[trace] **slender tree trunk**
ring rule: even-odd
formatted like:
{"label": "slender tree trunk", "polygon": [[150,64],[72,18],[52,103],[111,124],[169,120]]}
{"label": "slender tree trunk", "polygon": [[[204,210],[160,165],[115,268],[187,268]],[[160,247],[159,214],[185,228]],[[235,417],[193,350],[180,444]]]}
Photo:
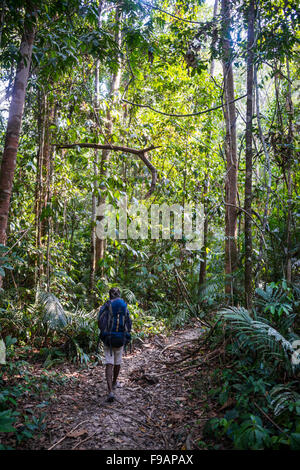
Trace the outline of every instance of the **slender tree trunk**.
{"label": "slender tree trunk", "polygon": [[[49,97],[47,97],[46,102],[45,125],[45,135],[43,152],[42,169],[42,192],[41,209],[44,210],[47,208],[50,201],[49,197],[51,196],[50,186],[51,180],[51,169],[53,153],[53,149],[50,143],[51,141],[51,131],[50,127],[53,122],[54,118],[54,108],[53,103],[50,102]],[[41,221],[41,236],[45,237],[47,230],[48,223],[47,222],[47,214]]]}
{"label": "slender tree trunk", "polygon": [[[202,286],[204,284],[206,277],[207,251],[206,252],[207,245],[208,225],[207,208],[208,210],[207,203],[208,202],[204,202],[204,214],[203,239],[203,249],[201,254],[203,261],[200,262],[199,279],[199,286]],[[205,177],[204,187],[204,191],[205,195],[204,197],[205,201],[207,201],[210,181],[209,174],[207,173]]]}
{"label": "slender tree trunk", "polygon": [[48,126],[49,144],[48,152],[49,156],[48,162],[49,160],[48,166],[49,170],[47,174],[47,192],[46,197],[50,212],[47,217],[47,246],[46,269],[46,277],[47,291],[50,292],[51,278],[51,267],[50,263],[51,259],[51,236],[53,232],[52,202],[53,192],[53,186],[54,164],[54,151],[53,147],[50,143],[52,139],[51,138],[52,132],[50,127],[52,123],[56,121],[56,109],[55,105],[51,102],[50,107]]}
{"label": "slender tree trunk", "polygon": [[[215,20],[217,15],[218,10],[218,6],[219,0],[215,0],[214,5],[213,16],[213,20]],[[214,69],[215,63],[214,59],[211,60],[210,71],[210,75],[213,76],[214,74]],[[214,49],[217,42],[218,37],[217,34],[215,34],[212,40],[212,49]]]}
{"label": "slender tree trunk", "polygon": [[68,238],[67,221],[67,201],[68,200],[64,199],[63,216],[63,222],[62,233],[62,237],[68,240],[69,236]]}
{"label": "slender tree trunk", "polygon": [[237,182],[238,166],[237,155],[236,132],[236,110],[234,100],[235,95],[234,90],[234,81],[232,63],[232,55],[230,25],[231,14],[230,7],[230,1],[226,0],[222,0],[223,44],[223,58],[222,63],[223,67],[225,100],[224,113],[226,128],[225,146],[226,164],[225,195],[225,201],[228,205],[225,206],[225,273],[226,277],[225,286],[225,292],[230,295],[233,301],[233,273],[237,267]]}
{"label": "slender tree trunk", "polygon": [[253,286],[252,247],[252,221],[251,217],[252,207],[252,173],[253,169],[252,158],[252,141],[253,137],[252,132],[253,108],[253,88],[254,66],[254,14],[254,0],[250,0],[248,8],[248,27],[247,50],[247,93],[246,116],[246,152],[245,156],[246,162],[245,195],[244,210],[245,208],[245,227],[244,231],[245,235],[245,280],[244,284],[245,288],[245,296],[246,308],[251,309],[252,303]]}
{"label": "slender tree trunk", "polygon": [[260,140],[262,144],[265,157],[265,171],[267,182],[267,191],[264,210],[263,221],[261,231],[261,237],[260,244],[259,253],[256,270],[255,279],[256,285],[258,280],[258,276],[261,270],[263,257],[263,239],[266,229],[268,221],[269,201],[270,201],[272,178],[272,173],[270,156],[262,129],[260,115],[259,91],[257,75],[257,67],[255,67],[254,72],[254,77],[256,100],[256,114],[259,132]]}
{"label": "slender tree trunk", "polygon": [[[119,63],[118,70],[112,74],[110,92],[110,96],[112,103],[116,103],[116,93],[119,89],[120,85],[121,73],[121,67]],[[99,174],[99,180],[103,181],[107,174],[107,166],[110,154],[110,150],[103,150],[101,158]],[[96,270],[98,261],[101,261],[104,257],[106,244],[106,240],[97,238],[96,239]],[[108,108],[106,118],[105,136],[107,143],[111,141],[112,132],[113,128],[113,119],[111,113],[110,108]],[[120,29],[121,11],[117,5],[115,18],[116,24],[115,41],[119,49],[121,45],[121,27]],[[105,197],[100,196],[98,200],[98,206],[105,202]],[[101,218],[96,219],[101,221]],[[102,273],[104,271],[101,269]]]}
{"label": "slender tree trunk", "polygon": [[91,226],[91,256],[90,279],[90,289],[91,293],[93,293],[95,285],[96,260],[96,215],[97,197],[96,193],[98,185],[97,186],[98,170],[98,152],[97,148],[94,152],[93,169],[94,177],[94,181],[92,199],[92,203]]}
{"label": "slender tree trunk", "polygon": [[288,91],[287,96],[288,129],[288,135],[287,158],[287,186],[288,196],[287,205],[288,209],[287,218],[287,255],[286,274],[286,278],[287,282],[291,282],[292,280],[291,239],[292,210],[292,168],[293,146],[293,106],[291,90],[291,84],[289,62],[287,57],[286,61],[287,65]]}
{"label": "slender tree trunk", "polygon": [[[94,179],[92,199],[91,229],[91,255],[90,278],[90,290],[93,295],[95,284],[96,262],[97,261],[96,244],[97,244],[96,229],[96,209],[97,203],[98,175],[99,153],[98,149],[94,149],[93,169]],[[95,77],[95,83],[94,98],[96,118],[98,123],[99,103],[99,91],[100,82],[99,78],[100,66],[100,62],[98,59],[96,62]],[[98,8],[98,26],[101,26],[102,1],[100,1]]]}
{"label": "slender tree trunk", "polygon": [[37,120],[38,124],[37,126],[39,138],[39,142],[37,156],[36,188],[35,191],[35,228],[36,236],[35,245],[37,253],[35,261],[35,285],[37,285],[39,281],[41,274],[41,267],[42,263],[41,258],[41,207],[42,195],[41,197],[42,189],[42,169],[43,155],[45,131],[45,96],[44,91],[40,92],[39,90],[37,99],[38,115]]}
{"label": "slender tree trunk", "polygon": [[[207,202],[210,183],[210,176],[207,172],[205,176],[204,189],[205,194],[204,199],[204,214],[203,237],[203,249],[201,254],[203,261],[200,262],[199,275],[199,281],[198,283],[200,288],[205,282],[206,278],[207,256],[207,247],[208,225],[208,215],[207,217],[208,210],[208,206]],[[213,19],[215,19],[217,15],[218,10],[218,6],[219,0],[215,0],[214,7],[213,15]],[[213,79],[214,71],[214,61],[213,58],[211,62],[210,74]],[[213,49],[218,38],[214,38],[213,41],[212,47]],[[208,140],[210,146],[211,144],[211,130],[209,133],[209,138]]]}
{"label": "slender tree trunk", "polygon": [[3,0],[2,3],[0,18],[0,48],[1,46],[2,35],[3,27],[4,23],[5,15],[6,2]]}
{"label": "slender tree trunk", "polygon": [[[31,62],[32,50],[35,35],[34,14],[32,10],[26,9],[26,22],[24,28],[24,33],[21,41],[20,52],[21,58],[17,68],[10,107],[3,154],[1,163],[0,176],[0,244],[6,244],[6,235],[12,188],[16,164],[16,159],[19,141],[27,85]],[[2,278],[0,278],[0,288],[2,284]],[[28,21],[28,16],[31,19]]]}
{"label": "slender tree trunk", "polygon": [[38,156],[38,167],[36,183],[35,217],[36,231],[36,246],[38,253],[36,261],[36,284],[38,284],[42,275],[45,274],[44,265],[44,249],[47,245],[46,260],[46,281],[48,285],[50,246],[50,242],[49,238],[50,234],[51,216],[49,212],[52,197],[51,186],[53,159],[53,148],[50,143],[51,141],[51,131],[50,127],[54,119],[54,106],[47,95],[43,92],[39,101],[40,103],[41,114],[39,117],[39,132],[40,138]]}

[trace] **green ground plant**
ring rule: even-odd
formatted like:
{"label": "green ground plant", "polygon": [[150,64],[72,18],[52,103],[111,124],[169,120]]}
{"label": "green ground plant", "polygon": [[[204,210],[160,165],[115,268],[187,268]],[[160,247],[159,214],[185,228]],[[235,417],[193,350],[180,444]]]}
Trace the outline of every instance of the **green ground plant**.
{"label": "green ground plant", "polygon": [[236,449],[287,449],[300,450],[300,412],[299,361],[293,362],[293,340],[299,340],[299,325],[294,321],[299,308],[299,298],[296,290],[282,281],[265,286],[264,290],[260,288],[256,291],[256,301],[252,316],[242,307],[224,308],[219,314],[226,328],[227,345],[225,353],[231,366],[224,369],[218,369],[213,373],[215,385],[210,393],[227,412],[222,416],[214,418],[208,422],[205,428],[206,436],[222,437]]}

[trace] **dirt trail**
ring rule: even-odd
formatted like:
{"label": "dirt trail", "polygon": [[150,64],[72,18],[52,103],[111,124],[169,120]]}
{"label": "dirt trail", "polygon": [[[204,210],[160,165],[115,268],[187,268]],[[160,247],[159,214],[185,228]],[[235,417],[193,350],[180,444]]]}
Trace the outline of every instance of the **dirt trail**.
{"label": "dirt trail", "polygon": [[169,338],[159,336],[145,342],[140,349],[124,356],[119,379],[122,386],[116,390],[116,400],[112,403],[106,403],[107,390],[104,374],[104,366],[100,365],[79,369],[75,367],[64,367],[63,373],[77,379],[58,389],[56,396],[52,398],[47,408],[46,429],[42,436],[31,441],[30,449],[66,449],[141,450],[162,449],[167,450],[196,449],[203,425],[210,416],[204,405],[208,402],[195,391],[195,380],[199,381],[199,371],[195,374],[195,362],[189,361],[172,365],[164,365],[168,361],[177,361],[197,344],[197,339],[201,334],[201,329],[196,327],[177,332]]}

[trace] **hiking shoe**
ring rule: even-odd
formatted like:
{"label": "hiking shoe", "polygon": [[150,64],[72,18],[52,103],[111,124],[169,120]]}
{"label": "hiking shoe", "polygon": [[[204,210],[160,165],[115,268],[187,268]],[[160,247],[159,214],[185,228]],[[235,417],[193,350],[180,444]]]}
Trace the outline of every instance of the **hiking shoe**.
{"label": "hiking shoe", "polygon": [[108,402],[113,402],[115,397],[114,398],[114,394],[111,392],[110,392],[107,399]]}
{"label": "hiking shoe", "polygon": [[112,389],[115,390],[117,388],[121,388],[122,385],[118,382],[116,382],[116,383],[112,385]]}

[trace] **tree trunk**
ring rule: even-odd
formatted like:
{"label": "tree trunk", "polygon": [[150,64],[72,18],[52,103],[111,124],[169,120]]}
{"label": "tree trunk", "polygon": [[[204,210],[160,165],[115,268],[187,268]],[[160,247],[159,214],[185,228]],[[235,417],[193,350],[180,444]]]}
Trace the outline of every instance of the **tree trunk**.
{"label": "tree trunk", "polygon": [[[204,214],[203,237],[203,249],[201,254],[203,261],[200,262],[199,275],[199,288],[204,284],[206,279],[207,257],[207,247],[208,225],[208,205],[207,203],[208,199],[208,195],[210,183],[210,176],[207,172],[205,176],[204,187]],[[214,6],[213,19],[215,19],[217,15],[218,9],[218,5],[219,1],[215,0]],[[213,79],[214,73],[214,60],[212,60],[210,70],[210,74]],[[211,136],[212,132],[210,130],[209,135],[209,140],[208,138],[209,145],[212,145],[212,141]],[[215,43],[218,38],[214,38],[212,48],[214,48]],[[207,156],[207,162],[209,161],[208,154]]]}
{"label": "tree trunk", "polygon": [[259,252],[256,269],[255,276],[255,283],[257,286],[259,273],[260,273],[263,261],[263,244],[265,232],[267,227],[268,219],[269,204],[271,192],[272,177],[272,173],[270,156],[262,129],[260,115],[260,102],[258,82],[257,75],[257,66],[254,69],[254,77],[256,100],[256,114],[258,126],[260,140],[262,144],[265,157],[265,171],[267,182],[267,192],[266,196],[262,227],[261,230],[261,236]]}
{"label": "tree trunk", "polygon": [[[97,200],[98,178],[98,172],[99,152],[96,148],[94,152],[93,168],[94,180],[92,198],[91,230],[91,255],[90,278],[90,290],[93,295],[95,284],[96,263],[97,259],[96,250],[97,239],[96,234],[96,212]],[[96,118],[98,125],[99,101],[99,89],[100,83],[99,76],[100,66],[100,62],[99,60],[96,61],[95,78],[95,83],[94,98]],[[101,17],[103,2],[100,0],[98,8],[98,27],[101,28]]]}
{"label": "tree trunk", "polygon": [[225,284],[225,292],[230,295],[233,301],[233,273],[237,267],[237,182],[238,166],[237,155],[236,132],[236,110],[234,100],[234,81],[232,63],[232,50],[231,45],[230,22],[231,15],[230,8],[230,2],[227,0],[222,0],[223,43],[223,57],[222,61],[224,81],[225,104],[224,109],[224,114],[226,126],[225,146],[226,164],[225,195],[225,201],[227,205],[225,207],[225,273],[226,277]]}
{"label": "tree trunk", "polygon": [[[32,10],[26,9],[25,18],[31,17],[24,27],[24,33],[21,41],[20,52],[21,58],[16,71],[15,79],[10,107],[5,139],[4,149],[1,163],[0,176],[0,244],[6,244],[7,235],[6,235],[13,181],[16,164],[16,159],[19,141],[27,85],[31,62],[32,50],[35,34],[35,29],[34,18],[35,14]],[[2,279],[0,276],[0,287],[2,284]]]}
{"label": "tree trunk", "polygon": [[[218,6],[219,0],[215,0],[213,14],[213,20],[215,20],[217,15],[218,10]],[[210,75],[213,76],[214,74],[214,69],[215,63],[214,59],[211,60],[210,69]],[[217,33],[215,33],[213,38],[212,41],[212,47],[211,45],[212,50],[214,49],[218,38]]]}
{"label": "tree trunk", "polygon": [[35,270],[35,285],[37,285],[39,281],[41,274],[41,264],[42,266],[41,257],[41,206],[40,208],[42,197],[41,195],[42,191],[42,166],[43,156],[45,125],[45,96],[44,92],[38,92],[37,107],[38,109],[37,126],[39,138],[39,142],[37,156],[36,188],[35,191],[35,228],[36,236],[35,245],[36,249]]}
{"label": "tree trunk", "polygon": [[50,128],[51,124],[56,121],[56,107],[52,102],[50,105],[48,127],[48,137],[49,141],[48,154],[49,155],[48,162],[48,168],[49,170],[47,174],[46,197],[48,207],[49,205],[50,212],[47,217],[47,246],[46,269],[46,275],[47,291],[50,292],[51,278],[51,268],[50,264],[51,258],[51,235],[53,232],[52,202],[53,192],[53,186],[54,164],[54,151],[53,147],[50,143],[52,139],[52,132]]}
{"label": "tree trunk", "polygon": [[42,275],[44,274],[44,252],[45,243],[47,240],[47,263],[46,270],[48,283],[50,249],[49,238],[50,234],[49,232],[51,223],[48,209],[51,202],[52,193],[51,186],[52,172],[53,148],[50,143],[51,139],[51,131],[50,127],[54,119],[54,105],[44,91],[39,101],[39,105],[41,112],[39,118],[39,124],[38,128],[40,137],[38,155],[38,166],[36,184],[35,218],[36,232],[36,246],[38,253],[36,261],[36,275],[35,282],[38,284]]}
{"label": "tree trunk", "polygon": [[246,164],[245,191],[245,199],[244,203],[245,215],[245,226],[244,230],[245,236],[245,279],[244,283],[245,291],[245,301],[247,309],[251,309],[252,305],[253,284],[252,251],[252,196],[252,141],[253,137],[252,132],[253,106],[253,89],[254,67],[254,52],[253,48],[254,44],[254,0],[250,0],[248,8],[248,26],[247,49],[247,93],[246,116],[246,134],[245,138],[246,142],[246,150],[245,154]]}
{"label": "tree trunk", "polygon": [[90,290],[92,294],[94,291],[95,283],[96,261],[96,215],[97,197],[96,193],[98,185],[97,186],[98,170],[98,151],[97,148],[94,152],[93,169],[94,177],[94,181],[92,199],[92,203],[91,226],[91,255],[90,278]]}
{"label": "tree trunk", "polygon": [[292,210],[292,169],[293,147],[293,106],[291,90],[291,84],[289,63],[288,58],[286,59],[287,67],[288,88],[287,99],[288,128],[287,162],[287,189],[288,193],[287,206],[288,210],[287,217],[287,248],[286,279],[289,284],[292,280],[291,239]]}
{"label": "tree trunk", "polygon": [[205,192],[204,201],[205,199],[204,206],[204,214],[203,239],[203,249],[201,254],[203,261],[200,262],[199,279],[199,287],[203,285],[205,281],[206,277],[207,252],[207,246],[208,224],[208,215],[207,217],[208,208],[207,204],[209,188],[210,180],[209,174],[207,173],[205,177],[204,188],[204,194]]}
{"label": "tree trunk", "polygon": [[[119,63],[118,70],[112,74],[110,90],[109,96],[114,104],[116,100],[116,93],[119,89],[120,85],[121,73],[121,68]],[[110,151],[105,149],[102,152],[100,165],[99,176],[100,181],[103,181],[107,174],[107,164],[109,159]],[[96,271],[97,269],[97,263],[104,258],[106,244],[106,240],[97,238],[96,239]],[[115,17],[116,25],[115,41],[119,49],[121,45],[121,27],[120,29],[121,11],[117,5]],[[105,137],[107,142],[111,141],[112,132],[113,128],[113,119],[111,115],[110,108],[107,109],[105,132]],[[98,199],[98,206],[105,202],[105,197],[101,196]],[[101,217],[96,219],[100,222]],[[101,269],[101,270],[103,274],[103,270]]]}

